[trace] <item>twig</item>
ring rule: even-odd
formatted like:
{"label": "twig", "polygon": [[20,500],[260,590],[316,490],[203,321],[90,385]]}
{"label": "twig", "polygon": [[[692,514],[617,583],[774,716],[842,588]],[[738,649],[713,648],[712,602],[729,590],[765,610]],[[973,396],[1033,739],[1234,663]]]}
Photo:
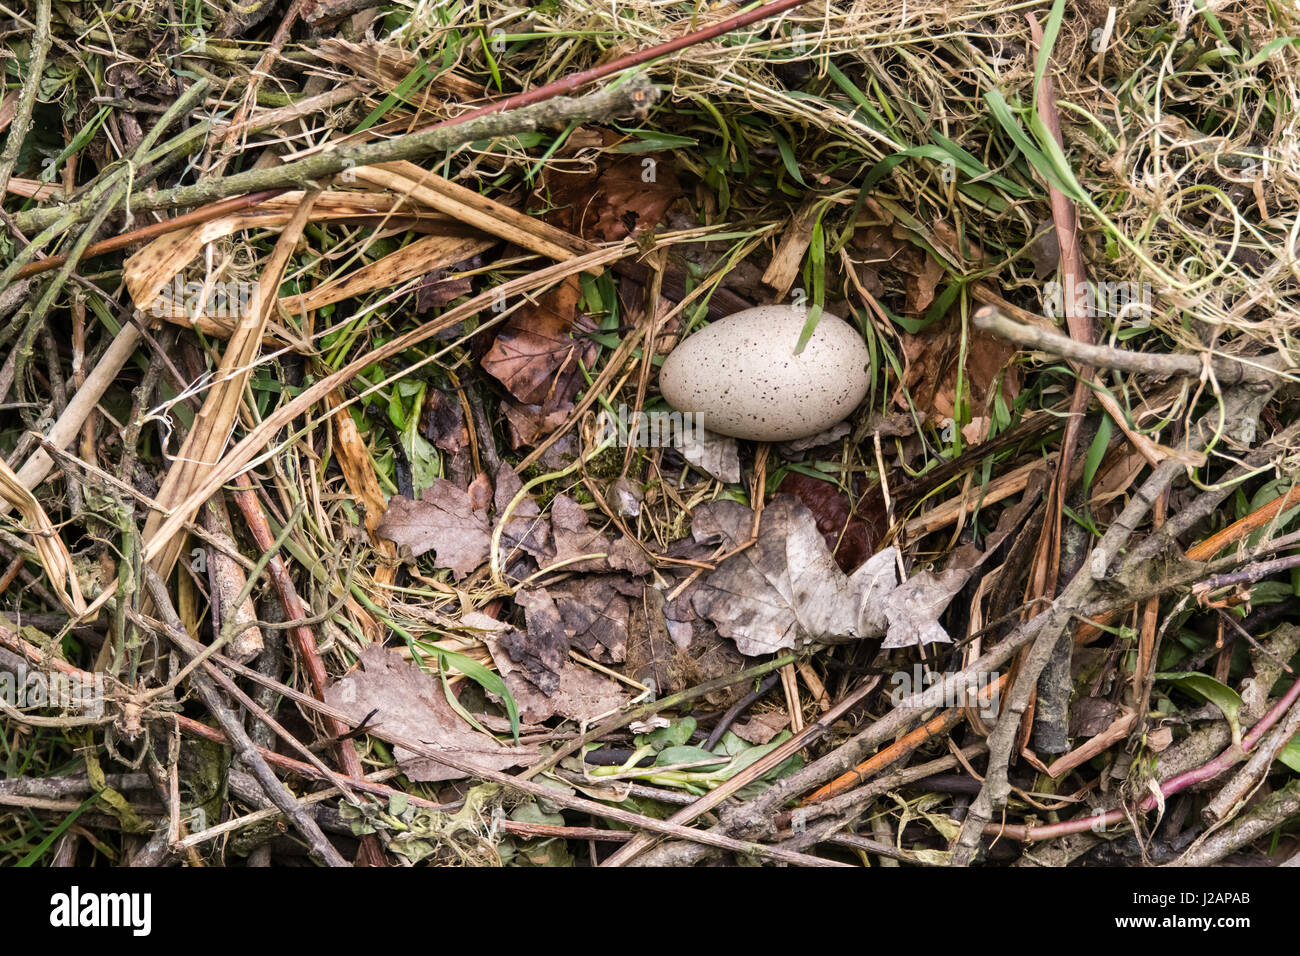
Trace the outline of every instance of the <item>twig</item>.
{"label": "twig", "polygon": [[1195,866],[1200,867],[1212,865],[1238,849],[1249,844],[1275,830],[1300,813],[1300,780],[1293,780],[1282,789],[1264,799],[1248,813],[1188,851],[1168,866]]}
{"label": "twig", "polygon": [[735,720],[753,704],[773,688],[780,679],[779,674],[773,674],[766,677],[755,690],[747,694],[730,707],[717,722],[706,741],[703,749],[712,752]]}
{"label": "twig", "polygon": [[[667,822],[685,825],[722,803],[729,796],[765,774],[826,735],[832,725],[871,693],[881,680],[878,676],[869,680],[806,728],[693,803],[674,814]],[[605,861],[601,866],[612,867],[625,865],[651,844],[652,840],[644,835],[639,835]]]}
{"label": "twig", "polygon": [[[258,546],[267,552],[275,546],[275,538],[253,490],[251,481],[245,473],[235,477],[235,483],[239,488],[234,497]],[[310,628],[304,625],[296,625],[289,629],[317,698],[323,700],[328,682],[326,672],[317,650],[315,637]],[[268,567],[287,620],[300,621],[306,614],[290,576],[278,554],[271,554]],[[351,740],[345,737],[350,728],[336,717],[325,715],[324,720],[329,734],[335,738],[339,765],[347,777],[360,777],[364,775],[359,757]],[[382,851],[376,840],[362,840],[362,849],[367,865],[384,866]]]}
{"label": "twig", "polygon": [[[992,306],[985,306],[975,311],[973,319],[977,327],[1023,347],[1037,349],[1080,364],[1127,372],[1157,376],[1199,377],[1206,369],[1202,358],[1186,354],[1161,354],[1131,351],[1102,344],[1085,343],[1038,326],[1021,323]],[[1208,360],[1220,385],[1230,385],[1276,377],[1278,371],[1285,364],[1278,352],[1252,358],[1215,355]]]}
{"label": "twig", "polygon": [[747,12],[739,14],[702,29],[588,69],[574,73],[535,89],[515,95],[438,124],[431,129],[537,103],[562,93],[571,92],[589,83],[644,64],[677,51],[717,37],[800,6],[809,0],[777,0]]}
{"label": "twig", "polygon": [[30,129],[36,96],[41,83],[45,61],[51,42],[51,0],[39,0],[36,13],[35,28],[31,39],[27,61],[28,76],[21,90],[16,111],[10,125],[4,149],[0,156],[0,198],[6,194],[13,169],[19,157],[22,146]]}
{"label": "twig", "polygon": [[1300,706],[1293,705],[1288,712],[1286,720],[1278,724],[1261,742],[1246,763],[1215,796],[1203,811],[1203,817],[1208,821],[1215,823],[1222,821],[1240,808],[1249,795],[1264,779],[1277,757],[1290,741],[1300,730]]}
{"label": "twig", "polygon": [[[131,209],[141,210],[200,205],[243,193],[286,188],[312,188],[314,182],[347,169],[403,160],[416,160],[439,154],[469,142],[511,136],[555,126],[619,118],[643,112],[654,102],[658,90],[642,77],[619,87],[599,90],[579,98],[557,98],[538,105],[482,117],[374,143],[338,147],[325,152],[279,166],[249,170],[226,177],[205,179],[196,184],[133,194],[128,202]],[[100,204],[83,200],[60,207],[44,207],[14,216],[15,224],[24,231],[40,230],[68,214],[78,220],[92,216]]]}
{"label": "twig", "polygon": [[643,704],[616,715],[558,748],[545,759],[522,773],[521,778],[526,779],[547,771],[558,765],[564,758],[577,752],[587,744],[619,729],[632,722],[740,682],[766,675],[795,660],[797,655],[788,654],[737,673],[716,678],[681,692]]}
{"label": "twig", "polygon": [[[83,260],[119,250],[175,230],[211,220],[227,214],[254,206],[283,193],[285,188],[253,193],[225,200],[146,226],[90,244],[81,255]],[[23,266],[16,272],[16,278],[20,279],[43,273],[58,267],[67,261],[67,255],[52,255]]]}
{"label": "twig", "polygon": [[[207,674],[197,671],[191,675],[190,682],[217,721],[240,758],[260,782],[266,795],[286,816],[306,839],[316,855],[329,866],[344,867],[349,865],[328,840],[314,820],[299,804],[297,800],[276,777],[245,730],[241,721],[223,702],[220,694]],[[185,634],[184,628],[173,606],[165,584],[159,575],[147,564],[142,566],[146,587],[167,628],[179,635]]]}

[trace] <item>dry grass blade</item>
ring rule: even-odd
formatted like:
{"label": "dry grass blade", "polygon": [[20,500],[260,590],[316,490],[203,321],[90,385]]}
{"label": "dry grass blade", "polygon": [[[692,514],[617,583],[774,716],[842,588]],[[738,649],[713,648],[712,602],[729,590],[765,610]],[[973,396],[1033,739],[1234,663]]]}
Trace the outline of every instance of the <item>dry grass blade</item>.
{"label": "dry grass blade", "polygon": [[44,509],[29,490],[7,464],[0,460],[0,496],[8,507],[18,511],[24,522],[23,530],[31,535],[42,565],[57,596],[70,614],[77,616],[85,613],[86,607],[73,560]]}

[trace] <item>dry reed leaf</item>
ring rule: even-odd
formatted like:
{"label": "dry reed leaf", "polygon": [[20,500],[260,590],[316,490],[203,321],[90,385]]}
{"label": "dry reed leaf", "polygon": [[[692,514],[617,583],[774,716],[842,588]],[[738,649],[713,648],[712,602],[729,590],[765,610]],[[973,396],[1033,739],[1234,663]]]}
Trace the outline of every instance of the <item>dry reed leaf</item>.
{"label": "dry reed leaf", "polygon": [[[288,221],[291,207],[284,197],[298,197],[292,201],[301,202],[302,193],[296,192],[269,200],[253,211],[216,219],[192,228],[160,236],[129,258],[126,269],[127,288],[138,308],[153,316],[216,338],[230,338],[237,320],[220,310],[188,308],[183,296],[161,294],[201,252],[206,244],[246,228],[276,228]],[[392,254],[321,285],[306,294],[280,297],[277,309],[282,313],[303,314],[350,297],[387,287],[466,260],[492,245],[494,240],[456,234],[424,236]],[[403,201],[384,193],[322,193],[327,202],[324,211],[318,202],[312,221],[389,214],[401,207]],[[271,348],[287,344],[300,351],[311,351],[311,345],[283,324],[268,322],[264,344]],[[435,220],[426,212],[419,217],[446,224],[449,231],[459,228],[438,214]],[[403,208],[401,215],[408,219],[412,212]]]}
{"label": "dry reed leaf", "polygon": [[565,261],[588,252],[594,247],[573,235],[450,181],[409,162],[396,162],[352,169],[358,179],[388,188],[466,224],[557,261]]}
{"label": "dry reed leaf", "polygon": [[34,545],[51,585],[60,601],[75,618],[86,612],[86,604],[82,594],[72,559],[45,511],[32,493],[23,486],[11,468],[0,458],[0,496],[23,517],[26,529],[32,536]]}
{"label": "dry reed leaf", "polygon": [[495,244],[497,240],[455,235],[429,235],[417,239],[400,249],[343,276],[328,280],[305,294],[281,299],[281,305],[289,311],[302,314],[348,298],[353,298],[378,289],[390,288],[433,271],[461,263]]}
{"label": "dry reed leaf", "polygon": [[[138,309],[167,318],[176,311],[165,303],[156,303],[160,289],[172,281],[210,243],[246,229],[283,227],[301,206],[305,195],[302,191],[291,191],[268,200],[253,209],[213,219],[190,228],[164,234],[151,241],[126,260],[124,274],[128,292]],[[314,206],[310,222],[361,217],[385,216],[399,213],[405,218],[413,216],[445,223],[447,218],[407,207],[401,199],[384,193],[329,191],[319,193],[321,198]]]}
{"label": "dry reed leaf", "polygon": [[773,289],[777,298],[783,298],[788,292],[797,277],[813,234],[818,197],[810,196],[793,216],[781,235],[776,251],[762,277],[762,281]]}
{"label": "dry reed leaf", "polygon": [[[258,282],[254,284],[249,310],[250,315],[231,336],[213,386],[208,392],[203,405],[164,479],[155,500],[162,510],[151,510],[145,524],[144,537],[149,540],[172,515],[172,509],[186,500],[219,465],[236,420],[246,385],[251,373],[267,323],[277,301],[272,293],[279,288],[290,257],[310,217],[316,196],[309,192],[284,228]],[[183,546],[183,535],[173,537],[149,558],[155,569],[164,579],[171,572]],[[197,509],[185,508],[182,520],[189,520]]]}
{"label": "dry reed leaf", "polygon": [[15,117],[20,96],[20,91],[15,89],[6,93],[0,101],[0,131],[6,129]]}
{"label": "dry reed leaf", "polygon": [[335,428],[334,439],[335,451],[349,491],[365,510],[364,522],[374,541],[383,541],[375,537],[375,533],[385,514],[387,503],[375,473],[368,449],[347,409],[340,407],[344,400],[340,392],[336,391],[327,396],[327,401],[334,413],[333,418]]}

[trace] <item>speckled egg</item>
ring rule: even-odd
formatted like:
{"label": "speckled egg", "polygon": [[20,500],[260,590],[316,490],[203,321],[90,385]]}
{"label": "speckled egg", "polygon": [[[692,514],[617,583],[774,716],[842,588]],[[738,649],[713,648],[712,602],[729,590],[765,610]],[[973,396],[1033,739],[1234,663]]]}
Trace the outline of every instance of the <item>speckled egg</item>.
{"label": "speckled egg", "polygon": [[860,334],[841,318],[824,311],[804,351],[793,354],[808,315],[807,310],[785,305],[769,305],[744,310],[714,322],[683,340],[665,359],[658,378],[662,395],[676,410],[701,415],[699,423],[707,431],[756,441],[786,441],[815,435],[849,416],[868,390],[868,350]]}

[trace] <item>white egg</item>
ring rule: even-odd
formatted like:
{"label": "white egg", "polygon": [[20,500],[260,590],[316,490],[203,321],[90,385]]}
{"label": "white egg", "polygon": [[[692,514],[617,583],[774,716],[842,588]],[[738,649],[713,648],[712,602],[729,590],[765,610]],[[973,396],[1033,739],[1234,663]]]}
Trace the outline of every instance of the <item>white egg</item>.
{"label": "white egg", "polygon": [[869,352],[861,336],[849,323],[824,311],[802,353],[793,353],[808,316],[807,310],[786,305],[767,305],[744,310],[712,323],[683,340],[665,359],[658,379],[664,399],[677,410],[699,416],[695,423],[708,431],[744,439],[776,442],[808,437],[826,429],[848,416],[867,393]]}

